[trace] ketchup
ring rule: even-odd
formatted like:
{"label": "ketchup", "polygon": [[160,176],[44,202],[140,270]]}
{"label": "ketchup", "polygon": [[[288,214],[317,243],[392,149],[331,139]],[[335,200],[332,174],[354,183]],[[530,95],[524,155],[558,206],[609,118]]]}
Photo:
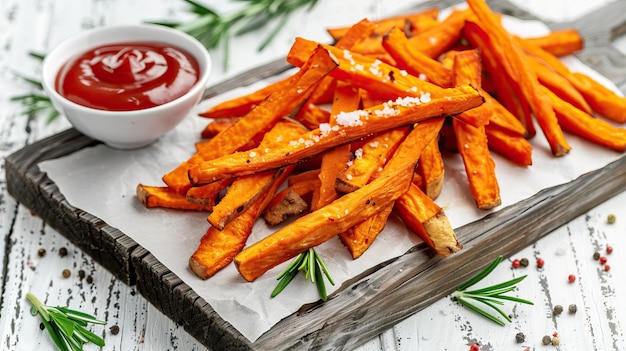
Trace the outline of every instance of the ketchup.
{"label": "ketchup", "polygon": [[197,61],[188,53],[180,49],[162,44],[150,42],[134,42],[108,45],[93,49],[66,63],[61,69],[56,78],[56,89],[61,95],[78,104],[96,109],[118,111],[146,109],[167,103],[185,94],[199,80],[199,67]]}

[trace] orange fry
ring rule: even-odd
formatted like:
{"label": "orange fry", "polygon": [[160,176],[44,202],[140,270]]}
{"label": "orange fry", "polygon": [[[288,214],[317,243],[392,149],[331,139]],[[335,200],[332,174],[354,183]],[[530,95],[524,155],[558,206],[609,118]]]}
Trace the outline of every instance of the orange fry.
{"label": "orange fry", "polygon": [[[341,115],[342,124],[332,128],[328,125],[323,125],[318,129],[305,134],[298,140],[294,140],[280,148],[269,150],[254,149],[249,151],[235,153],[219,158],[203,162],[189,168],[189,177],[192,184],[199,185],[213,182],[220,179],[254,173],[265,170],[282,167],[286,164],[292,164],[313,156],[338,145],[349,143],[369,135],[412,124],[434,117],[445,115],[455,115],[482,104],[482,96],[475,90],[468,86],[456,88],[457,92],[463,94],[431,99],[405,98],[367,109],[355,111]],[[254,157],[250,157],[250,152],[254,152]]]}

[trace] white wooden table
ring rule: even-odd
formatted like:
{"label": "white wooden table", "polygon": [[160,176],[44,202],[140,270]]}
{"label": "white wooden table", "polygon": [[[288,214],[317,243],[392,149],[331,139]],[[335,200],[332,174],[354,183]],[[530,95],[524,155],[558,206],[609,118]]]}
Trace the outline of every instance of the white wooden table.
{"label": "white wooden table", "polygon": [[[490,278],[495,282],[523,274],[529,274],[516,293],[535,302],[535,306],[507,305],[506,309],[513,317],[513,322],[505,327],[498,327],[445,298],[397,325],[357,349],[362,350],[467,350],[476,342],[483,350],[538,350],[556,348],[542,345],[542,336],[558,333],[561,343],[558,350],[626,350],[626,287],[621,278],[625,276],[626,230],[626,193],[622,193],[507,259],[528,258],[531,263],[528,268],[513,270],[505,261]],[[53,350],[51,340],[39,327],[39,319],[31,316],[24,295],[30,291],[47,303],[63,305],[93,313],[108,322],[108,326],[92,328],[106,339],[104,350],[201,350],[206,348],[146,301],[134,288],[116,280],[112,275],[8,195],[3,171],[0,175],[0,251],[4,253],[2,263],[2,293],[0,301],[0,350]],[[107,24],[136,23],[149,20],[188,19],[183,2],[178,0],[139,0],[125,1],[103,0],[1,0],[0,5],[0,154],[4,158],[24,146],[68,128],[68,122],[62,117],[48,124],[44,116],[23,116],[19,104],[9,101],[10,97],[27,92],[29,87],[14,76],[14,72],[37,78],[40,71],[40,63],[27,55],[31,51],[44,53],[65,37],[89,27]],[[313,12],[296,14],[268,49],[259,54],[253,44],[257,34],[232,41],[229,69],[224,71],[221,50],[213,50],[215,82],[284,55],[296,34],[319,40],[329,40],[323,30],[328,26],[349,24],[367,16],[374,18],[393,14],[409,6],[408,2],[371,0],[332,1],[321,0]],[[583,1],[579,0],[529,1],[515,0],[517,5],[549,20],[571,20],[605,4],[608,0]],[[615,251],[607,256],[612,269],[607,272],[591,258],[595,250],[603,253],[607,245],[611,245]],[[221,11],[229,11],[239,4],[226,0],[207,2]],[[560,303],[566,310],[561,316],[552,316],[552,308]],[[544,270],[537,270],[533,264],[538,256],[546,261]],[[577,304],[577,314],[566,313],[569,304]],[[514,336],[521,331],[525,336],[525,342],[517,343]],[[606,222],[610,212],[618,218],[613,225]],[[568,274],[574,274],[578,279],[572,284],[567,281]],[[108,328],[115,325],[121,328],[115,336]],[[71,270],[70,278],[62,278],[63,269]],[[94,280],[79,278],[79,270]],[[45,257],[38,256],[39,249],[46,249]],[[617,40],[617,46],[626,47],[623,40]],[[64,247],[68,251],[66,256],[59,255]]]}

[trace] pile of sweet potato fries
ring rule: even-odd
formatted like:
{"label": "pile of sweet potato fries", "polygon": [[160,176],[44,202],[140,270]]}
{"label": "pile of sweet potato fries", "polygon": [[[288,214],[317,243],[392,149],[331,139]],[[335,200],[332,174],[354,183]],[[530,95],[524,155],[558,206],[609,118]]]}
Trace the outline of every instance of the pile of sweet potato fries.
{"label": "pile of sweet potato fries", "polygon": [[[614,126],[626,122],[626,100],[584,74],[571,71],[557,58],[583,49],[583,38],[573,29],[556,31],[540,38],[522,38],[512,35],[501,25],[501,16],[491,11],[484,0],[467,0],[468,8],[454,10],[443,20],[436,9],[374,21],[365,19],[349,27],[329,29],[333,46],[297,37],[286,59],[297,68],[292,75],[252,93],[218,104],[201,114],[211,120],[202,132],[203,141],[197,143],[197,152],[163,177],[164,186],[137,185],[137,196],[146,207],[207,211],[210,225],[188,263],[197,276],[206,279],[233,262],[245,280],[253,281],[268,270],[337,235],[355,260],[370,246],[393,213],[403,220],[409,231],[418,234],[439,256],[446,257],[462,248],[442,208],[434,202],[442,188],[444,176],[442,153],[457,152],[465,164],[468,188],[479,209],[492,209],[501,203],[491,152],[498,153],[523,168],[532,165],[532,148],[528,140],[534,136],[538,124],[554,156],[564,156],[571,150],[564,133],[575,134],[618,152],[626,151],[626,129]],[[279,229],[257,243],[246,242],[258,218]]]}

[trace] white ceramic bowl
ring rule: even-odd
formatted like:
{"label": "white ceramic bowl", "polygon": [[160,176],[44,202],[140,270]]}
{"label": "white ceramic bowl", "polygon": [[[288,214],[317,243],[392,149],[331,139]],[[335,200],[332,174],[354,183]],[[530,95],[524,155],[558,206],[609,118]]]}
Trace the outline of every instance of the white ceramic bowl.
{"label": "white ceramic bowl", "polygon": [[[158,25],[134,25],[101,27],[85,31],[62,42],[47,54],[43,63],[42,83],[55,108],[68,118],[75,129],[92,138],[118,149],[130,149],[145,146],[155,141],[171,130],[183,120],[200,100],[207,85],[211,67],[211,60],[206,48],[194,38],[181,31]],[[186,94],[173,101],[155,107],[130,111],[106,111],[82,106],[63,97],[55,88],[55,80],[58,72],[65,63],[76,56],[100,46],[124,42],[156,42],[174,46],[186,51],[198,61],[200,72],[199,80]]]}

